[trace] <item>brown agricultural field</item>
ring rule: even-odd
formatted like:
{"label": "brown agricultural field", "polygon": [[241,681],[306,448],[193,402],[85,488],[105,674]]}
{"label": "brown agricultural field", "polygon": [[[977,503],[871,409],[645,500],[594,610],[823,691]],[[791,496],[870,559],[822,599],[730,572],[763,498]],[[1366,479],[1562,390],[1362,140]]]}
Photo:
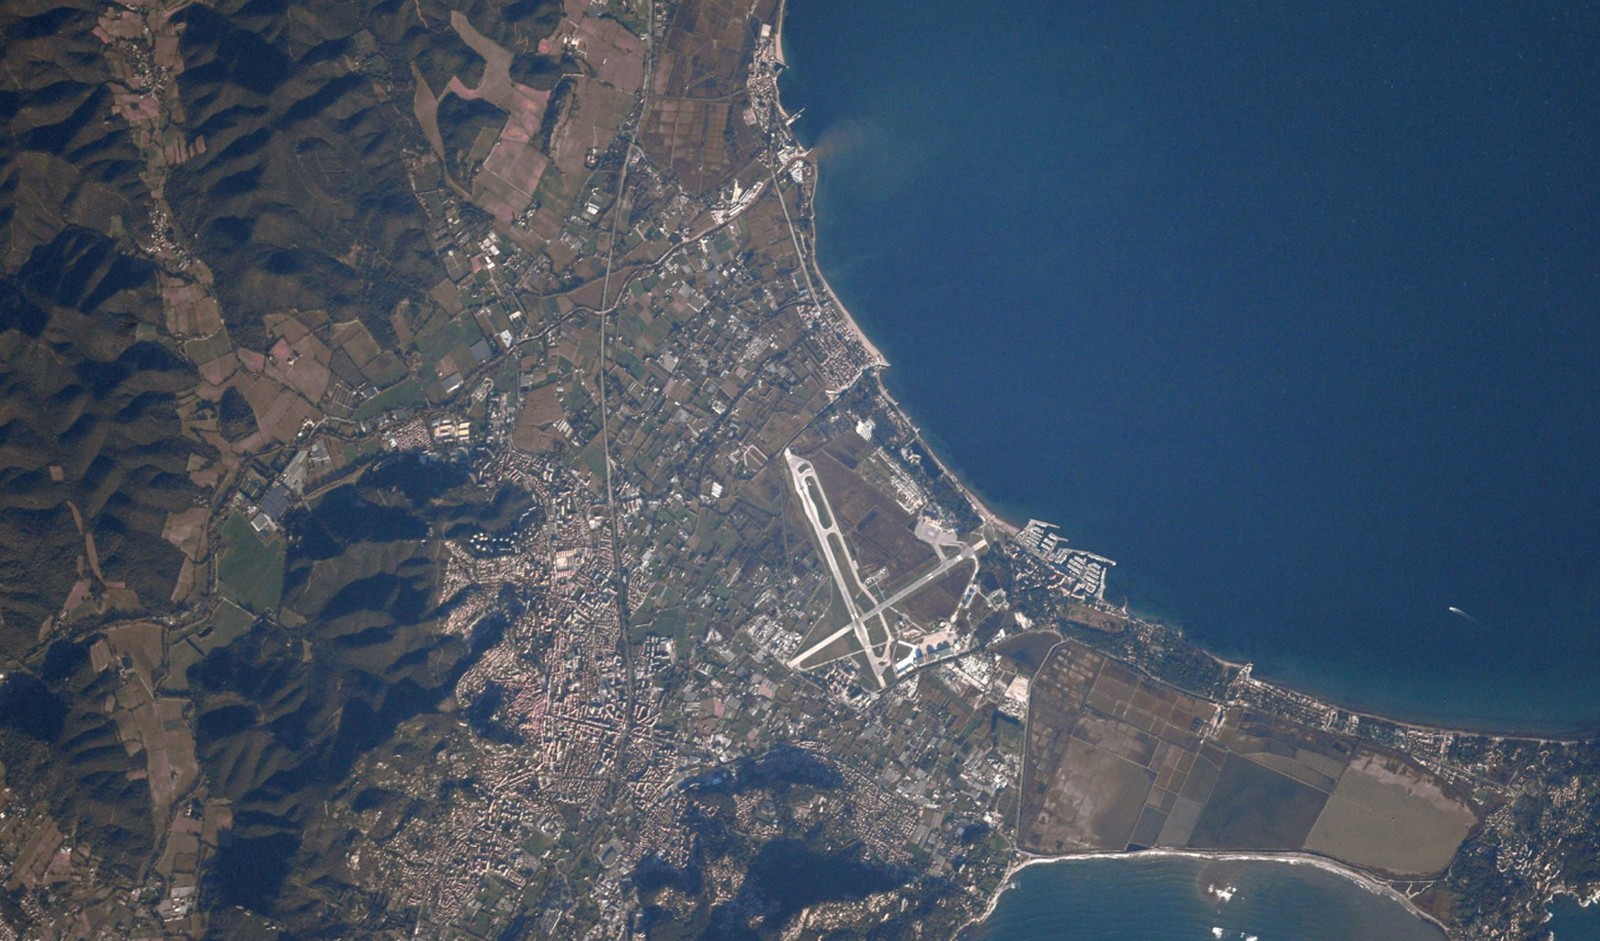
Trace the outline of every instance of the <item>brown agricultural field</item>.
{"label": "brown agricultural field", "polygon": [[687,190],[702,194],[715,188],[752,156],[759,141],[756,129],[741,118],[747,101],[742,86],[745,61],[754,40],[746,7],[731,0],[689,0],[678,8],[656,63],[653,105],[644,122],[640,140],[653,158],[673,169]]}
{"label": "brown agricultural field", "polygon": [[1054,647],[1033,679],[1018,825],[1021,846],[1042,853],[1109,851],[1161,846],[1235,850],[1316,852],[1368,869],[1399,875],[1428,875],[1444,867],[1478,820],[1475,810],[1422,767],[1394,755],[1359,745],[1355,739],[1219,706],[1163,684],[1080,644],[1069,640]]}
{"label": "brown agricultural field", "polygon": [[1349,765],[1307,838],[1306,849],[1397,874],[1426,875],[1443,869],[1478,820],[1466,802],[1447,793],[1429,773],[1400,758],[1363,749]]}

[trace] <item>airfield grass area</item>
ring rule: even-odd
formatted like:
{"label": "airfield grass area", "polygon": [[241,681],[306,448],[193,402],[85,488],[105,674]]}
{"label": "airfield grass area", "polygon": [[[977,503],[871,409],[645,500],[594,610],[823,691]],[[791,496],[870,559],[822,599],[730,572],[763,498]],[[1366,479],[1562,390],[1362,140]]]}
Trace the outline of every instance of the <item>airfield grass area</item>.
{"label": "airfield grass area", "polygon": [[826,504],[814,480],[808,478],[806,482],[807,491],[821,525],[825,528],[831,528],[833,524],[832,518],[828,511]]}

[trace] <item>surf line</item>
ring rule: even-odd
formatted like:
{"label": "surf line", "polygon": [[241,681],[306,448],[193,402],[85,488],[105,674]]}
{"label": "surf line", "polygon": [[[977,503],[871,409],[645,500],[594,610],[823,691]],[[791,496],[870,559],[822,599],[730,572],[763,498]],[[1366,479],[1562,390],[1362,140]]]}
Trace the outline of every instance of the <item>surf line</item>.
{"label": "surf line", "polygon": [[1022,870],[1035,866],[1101,860],[1126,860],[1160,858],[1261,862],[1310,867],[1327,872],[1352,882],[1369,893],[1398,903],[1414,916],[1443,930],[1447,928],[1438,918],[1418,907],[1411,897],[1371,873],[1329,858],[1298,851],[1258,852],[1172,848],[1152,848],[1132,851],[1096,851],[1055,855],[1035,855],[1021,850],[1008,864],[1003,876],[989,897],[984,911],[964,921],[953,936],[960,941],[972,938],[970,932],[977,929],[992,916],[1005,892],[1014,887],[1013,877]]}

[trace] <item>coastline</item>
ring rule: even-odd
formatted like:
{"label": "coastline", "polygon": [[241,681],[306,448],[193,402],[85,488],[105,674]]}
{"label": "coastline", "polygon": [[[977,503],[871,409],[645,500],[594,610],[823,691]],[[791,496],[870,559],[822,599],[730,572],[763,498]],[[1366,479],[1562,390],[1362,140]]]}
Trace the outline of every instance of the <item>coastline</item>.
{"label": "coastline", "polygon": [[986,504],[946,462],[928,440],[905,407],[880,383],[881,393],[893,406],[907,422],[923,450],[939,468],[944,476],[957,488],[972,505],[985,524],[1000,530],[1008,536],[1014,536],[1021,532],[1022,527],[998,513]]}
{"label": "coastline", "polygon": [[[1418,908],[1407,896],[1373,876],[1321,857],[1303,853],[1258,854],[1192,850],[1154,849],[1135,852],[1107,852],[1049,857],[1015,852],[982,912],[957,928],[954,937],[958,939],[990,917],[1016,874],[1029,866],[1099,859],[1170,858],[1195,858],[1215,860],[1261,861],[1312,866],[1354,882],[1367,891],[1397,901],[1415,916],[1447,932],[1443,924]],[[820,163],[808,150],[802,157],[812,172],[811,209],[809,222],[810,252],[801,262],[813,270],[824,292],[874,361],[865,371],[886,369],[891,365],[835,292],[816,258],[817,233],[815,201],[821,173]],[[1015,536],[1022,528],[991,509],[938,454],[904,406],[880,383],[881,392],[911,427],[924,452],[931,457],[943,473],[971,503],[985,523]],[[783,50],[782,26],[788,0],[780,0],[773,32],[778,63],[788,66]],[[776,106],[781,119],[788,123],[792,118],[779,95]],[[1236,670],[1242,666],[1205,651],[1207,655]]]}
{"label": "coastline", "polygon": [[981,925],[991,917],[1016,874],[1033,866],[1070,863],[1083,861],[1167,858],[1224,861],[1266,862],[1309,866],[1338,876],[1356,884],[1366,891],[1399,903],[1412,915],[1432,925],[1448,936],[1448,928],[1436,918],[1418,908],[1405,894],[1366,872],[1346,866],[1330,859],[1301,852],[1269,853],[1235,851],[1156,848],[1136,851],[1104,852],[1042,856],[1016,851],[1016,857],[1007,867],[998,886],[991,895],[983,911],[960,925],[953,936],[957,939],[967,938],[969,931]]}
{"label": "coastline", "polygon": [[[1485,638],[1444,636],[1427,651],[1437,655],[1425,661],[1440,679],[1433,684],[1414,672],[1397,673],[1391,683],[1369,678],[1400,660],[1383,642],[1389,636],[1412,637],[1443,628],[1413,616],[1412,594],[1386,592],[1363,611],[1351,611],[1346,625],[1319,634],[1323,622],[1338,620],[1318,606],[1306,605],[1317,617],[1286,609],[1274,596],[1292,597],[1286,586],[1260,581],[1260,575],[1277,569],[1258,566],[1225,570],[1232,595],[1187,592],[1176,588],[1196,582],[1208,568],[1190,563],[1190,544],[1177,539],[1145,536],[1202,532],[1200,516],[1189,519],[1183,504],[1167,505],[1163,514],[1145,517],[1140,506],[1122,507],[1115,491],[1103,497],[1087,487],[1063,488],[1045,473],[997,471],[1012,465],[1025,466],[999,439],[973,431],[968,424],[987,425],[989,416],[978,407],[955,412],[940,405],[955,397],[926,382],[922,355],[907,363],[908,351],[925,349],[919,306],[904,303],[866,263],[858,250],[872,248],[858,233],[877,231],[874,208],[856,219],[857,188],[851,168],[864,157],[843,157],[834,142],[844,143],[824,97],[807,94],[838,85],[830,76],[838,67],[824,44],[810,49],[814,29],[812,7],[801,7],[801,20],[787,24],[787,0],[780,0],[773,26],[780,58],[796,70],[778,104],[784,114],[804,113],[798,129],[817,149],[806,158],[821,176],[821,164],[828,164],[835,208],[828,210],[836,272],[864,308],[859,319],[839,305],[853,333],[883,332],[883,350],[896,349],[896,372],[880,375],[882,384],[908,396],[899,411],[915,425],[929,421],[919,438],[926,444],[943,436],[964,449],[927,449],[941,467],[968,465],[958,481],[971,498],[986,493],[982,508],[1015,528],[1032,516],[1058,523],[1075,546],[1100,549],[1125,565],[1112,573],[1106,599],[1119,602],[1131,594],[1131,607],[1144,619],[1172,626],[1189,622],[1184,633],[1236,661],[1256,660],[1256,677],[1290,690],[1397,724],[1509,737],[1533,736],[1562,741],[1587,739],[1600,729],[1600,716],[1586,710],[1581,691],[1559,649],[1545,655],[1543,641],[1514,643],[1515,654],[1484,666],[1474,652],[1485,644]],[[943,373],[950,362],[962,363],[963,314],[956,310],[953,318],[941,314],[937,355]],[[1544,662],[1561,683],[1534,683],[1532,697],[1509,696],[1524,676],[1539,677]],[[883,120],[858,91],[849,95],[851,120]],[[912,176],[905,197],[929,198],[925,184],[939,175]],[[815,213],[808,263],[827,282],[820,264]],[[1440,582],[1437,614],[1448,600],[1473,606],[1470,599],[1443,596],[1455,590]],[[799,59],[787,61],[785,44],[791,35],[801,42]],[[1056,444],[1059,435],[1043,434],[1051,455],[1067,449],[1070,443]],[[1074,474],[1089,463],[1087,455],[1080,461],[1053,461]],[[1322,579],[1298,577],[1293,587],[1327,584]],[[1374,626],[1391,622],[1399,627],[1381,636]],[[1367,643],[1342,638],[1365,638],[1369,629],[1377,640]],[[1315,626],[1305,641],[1300,640],[1301,626]],[[1084,471],[1084,480],[1099,480],[1101,473]],[[1163,547],[1178,547],[1176,554],[1156,553]],[[946,427],[957,414],[961,429]],[[1081,510],[1081,526],[1069,517]],[[874,151],[875,161],[893,160]],[[958,352],[944,360],[953,342]],[[1149,491],[1142,481],[1132,492]],[[1439,562],[1440,572],[1456,563]]]}
{"label": "coastline", "polygon": [[[980,912],[962,922],[952,937],[963,939],[990,919],[1017,873],[1031,866],[1089,860],[1146,859],[1162,858],[1275,863],[1306,866],[1327,872],[1353,883],[1365,891],[1401,904],[1407,912],[1449,936],[1448,926],[1416,905],[1411,898],[1377,875],[1330,858],[1299,851],[1263,852],[1157,848],[1134,851],[1112,851],[1042,856],[1011,849],[1001,878]],[[1543,743],[1575,744],[1600,736],[1600,724],[1559,730],[1523,731],[1511,724],[1493,724],[1487,720],[1400,719],[1377,711],[1339,706],[1340,698],[1269,674],[1254,677],[1259,681],[1353,715],[1420,732],[1468,735]],[[812,274],[822,295],[833,305],[870,359],[853,380],[858,381],[868,372],[890,368],[890,363],[832,287],[818,261],[817,198],[820,189],[821,161],[817,155],[802,147],[798,158],[810,166],[809,179],[801,183],[801,194],[810,201],[807,231],[810,240],[800,262]],[[985,525],[1014,536],[1022,528],[990,507],[935,449],[905,406],[897,400],[880,379],[878,391],[910,429],[923,450],[975,510]],[[780,0],[772,32],[778,63],[788,66],[783,47],[783,26],[788,0]],[[1251,665],[1222,657],[1194,641],[1184,641],[1211,659],[1235,672]],[[774,107],[781,121],[791,127],[793,118],[779,94]],[[1158,619],[1152,622],[1183,637],[1182,629]]]}
{"label": "coastline", "polygon": [[[834,291],[816,260],[816,247],[817,242],[815,200],[818,181],[820,177],[820,164],[809,149],[803,149],[799,159],[811,168],[811,184],[809,198],[812,207],[808,228],[810,242],[808,256],[800,260],[815,276],[827,298],[840,312],[852,334],[872,358],[871,368],[884,369],[891,364],[870,338]],[[783,50],[782,24],[788,0],[781,0],[776,16],[772,38],[778,64],[788,67]],[[776,97],[775,107],[782,122],[788,128],[796,116],[791,114],[784,105],[781,94]]]}
{"label": "coastline", "polygon": [[[800,158],[811,168],[811,184],[808,200],[811,205],[808,228],[809,253],[801,262],[810,269],[828,300],[840,313],[852,334],[871,357],[872,363],[863,372],[888,369],[891,364],[836,293],[817,260],[816,197],[820,182],[821,162],[807,149]],[[1012,537],[1021,531],[1021,526],[998,513],[979,497],[936,451],[908,411],[880,382],[883,395],[912,429],[918,442],[943,473],[969,501],[985,524]],[[787,68],[787,61],[783,49],[783,26],[788,0],[781,0],[775,15],[772,38],[778,62]],[[781,120],[787,125],[794,119],[778,95],[775,106]]]}
{"label": "coastline", "polygon": [[[943,474],[971,504],[985,525],[1012,537],[1021,532],[1022,527],[991,508],[942,457],[907,410],[880,381],[880,392],[905,421],[925,454],[929,456]],[[811,197],[813,209],[810,215],[809,235],[811,244],[811,257],[805,260],[830,301],[844,318],[853,334],[875,361],[861,372],[886,370],[891,365],[836,294],[815,258],[815,247],[817,243],[815,199],[816,184],[814,182]],[[820,179],[820,163],[808,153],[803,159],[813,167],[814,179]]]}
{"label": "coastline", "polygon": [[[1301,684],[1251,664],[1254,678],[1279,689],[1309,698],[1352,715],[1419,731],[1478,735],[1545,743],[1577,743],[1600,736],[1600,721],[1563,727],[1554,725],[1532,728],[1482,718],[1450,719],[1432,717],[1406,718],[1374,709],[1344,704],[1345,700],[1325,690]],[[814,276],[818,286],[840,313],[848,327],[874,361],[863,370],[884,370],[892,366],[831,286],[817,259],[817,197],[821,172],[820,160],[809,150],[802,150],[801,159],[811,166],[809,240],[802,263]],[[1010,536],[1022,531],[1020,525],[994,509],[980,497],[930,441],[907,408],[896,399],[880,379],[880,391],[909,426],[923,448],[953,485],[967,498],[983,522]],[[779,63],[788,66],[783,50],[783,26],[789,0],[781,0],[775,14],[772,39]],[[1199,642],[1187,641],[1213,660],[1232,670],[1247,665],[1221,656]],[[774,105],[785,125],[793,118],[779,94]],[[1154,617],[1151,622],[1185,636],[1179,624]]]}
{"label": "coastline", "polygon": [[[781,66],[787,67],[787,62],[784,54],[782,30],[786,16],[788,0],[779,0],[772,25],[773,40],[776,59]],[[791,117],[782,104],[780,95],[776,104],[779,113],[787,122]]]}
{"label": "coastline", "polygon": [[[1266,684],[1303,696],[1363,718],[1421,731],[1470,734],[1547,743],[1576,743],[1600,736],[1600,724],[1564,729],[1521,730],[1510,725],[1496,725],[1484,720],[1451,721],[1405,718],[1359,707],[1341,705],[1341,700],[1325,692],[1303,686],[1270,672],[1251,674]],[[808,150],[800,158],[812,168],[808,257],[802,260],[813,274],[817,283],[874,362],[862,371],[885,370],[892,366],[833,289],[817,259],[816,198],[821,172],[820,161]],[[910,427],[923,450],[939,468],[943,475],[962,493],[985,524],[1011,537],[1021,532],[1022,526],[993,509],[940,454],[911,414],[880,379],[880,392]],[[1225,667],[1236,670],[1255,665],[1223,657],[1203,645],[1189,641],[1204,654]],[[783,59],[781,48],[781,22],[788,0],[782,0],[774,33],[780,63]],[[1152,622],[1183,634],[1180,626],[1155,618]],[[786,122],[792,117],[778,97],[777,110]]]}
{"label": "coastline", "polygon": [[[811,197],[813,209],[810,214],[809,233],[811,244],[811,257],[804,260],[816,276],[829,301],[839,310],[857,341],[861,344],[874,361],[866,369],[886,369],[891,364],[872,341],[834,291],[815,259],[815,247],[817,239],[815,219],[816,215],[814,205],[816,184],[813,183]],[[820,176],[820,164],[808,153],[801,159],[811,166],[814,180]]]}

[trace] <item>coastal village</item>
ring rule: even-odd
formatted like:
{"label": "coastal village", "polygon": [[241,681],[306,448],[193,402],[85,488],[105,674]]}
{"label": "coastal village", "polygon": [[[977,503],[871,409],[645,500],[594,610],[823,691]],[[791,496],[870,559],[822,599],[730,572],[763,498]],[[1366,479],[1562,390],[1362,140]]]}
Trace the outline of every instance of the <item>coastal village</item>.
{"label": "coastal village", "polygon": [[[814,261],[816,168],[779,103],[779,2],[566,0],[547,36],[513,50],[461,9],[426,22],[474,52],[475,69],[431,84],[419,65],[388,62],[372,33],[350,44],[338,65],[407,121],[404,173],[440,277],[384,309],[346,320],[314,306],[285,306],[249,330],[229,321],[210,267],[177,232],[142,246],[159,263],[163,319],[137,331],[193,368],[195,381],[173,393],[190,503],[162,512],[155,528],[183,561],[162,594],[102,575],[93,537],[38,645],[83,640],[83,708],[65,720],[85,745],[69,765],[100,784],[98,831],[59,812],[42,778],[8,774],[0,791],[0,938],[296,936],[491,938],[675,938],[738,928],[758,937],[948,937],[983,916],[1018,864],[1057,855],[1166,851],[1300,854],[1353,876],[1464,938],[1532,937],[1552,895],[1600,886],[1595,743],[1454,732],[1360,714],[1269,683],[1106,599],[1116,564],[1038,519],[1016,527],[967,493],[877,381],[885,362],[827,286]],[[176,2],[136,0],[105,13],[97,35],[119,78],[117,104],[156,183],[230,142],[185,136]],[[536,88],[518,62],[546,59],[559,77]],[[129,808],[149,825],[112,827]]]}

